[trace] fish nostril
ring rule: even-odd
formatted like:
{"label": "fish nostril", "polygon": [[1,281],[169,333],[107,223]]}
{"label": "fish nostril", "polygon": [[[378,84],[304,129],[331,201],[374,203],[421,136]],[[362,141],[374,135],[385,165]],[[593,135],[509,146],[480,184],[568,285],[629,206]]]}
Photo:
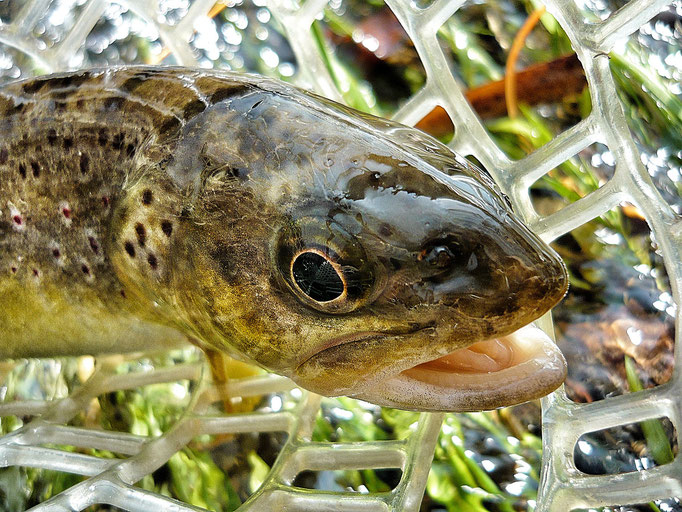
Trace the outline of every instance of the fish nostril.
{"label": "fish nostril", "polygon": [[433,240],[425,244],[417,256],[417,260],[440,274],[458,267],[473,270],[478,266],[478,261],[473,251],[462,243],[458,238],[453,235],[446,235],[448,236]]}
{"label": "fish nostril", "polygon": [[445,245],[439,245],[423,250],[420,254],[420,259],[432,266],[441,269],[445,269],[451,266],[455,260],[455,256],[449,247]]}

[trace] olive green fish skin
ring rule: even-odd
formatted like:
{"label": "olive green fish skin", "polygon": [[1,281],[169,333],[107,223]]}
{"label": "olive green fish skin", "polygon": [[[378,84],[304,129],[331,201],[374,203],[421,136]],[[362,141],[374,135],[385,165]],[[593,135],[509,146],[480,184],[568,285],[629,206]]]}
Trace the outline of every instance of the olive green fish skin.
{"label": "olive green fish skin", "polygon": [[[505,335],[541,316],[566,293],[566,271],[558,256],[518,221],[488,176],[419,131],[359,113],[277,82],[227,73],[147,67],[78,72],[14,83],[0,88],[0,293],[5,306],[0,314],[0,355],[10,357],[106,352],[172,346],[187,338],[201,346],[221,349],[295,379],[304,387],[330,395],[352,393],[356,386],[432,359],[482,339]],[[292,262],[305,251],[330,259],[346,284],[339,298],[317,300],[302,290],[292,274]]]}

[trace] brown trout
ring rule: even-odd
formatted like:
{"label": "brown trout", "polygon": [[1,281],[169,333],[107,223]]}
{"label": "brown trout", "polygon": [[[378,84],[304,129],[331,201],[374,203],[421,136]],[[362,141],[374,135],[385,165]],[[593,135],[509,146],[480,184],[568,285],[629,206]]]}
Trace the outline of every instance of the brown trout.
{"label": "brown trout", "polygon": [[0,87],[0,356],[9,358],[113,352],[174,347],[188,340],[204,348],[226,352],[293,379],[304,388],[326,395],[348,395],[383,405],[419,410],[480,410],[514,404],[544,395],[559,386],[565,375],[565,362],[553,343],[530,323],[563,298],[568,276],[561,259],[520,221],[488,175],[422,132],[359,112],[276,81],[230,73],[173,68],[133,67],[68,73],[16,82]]}

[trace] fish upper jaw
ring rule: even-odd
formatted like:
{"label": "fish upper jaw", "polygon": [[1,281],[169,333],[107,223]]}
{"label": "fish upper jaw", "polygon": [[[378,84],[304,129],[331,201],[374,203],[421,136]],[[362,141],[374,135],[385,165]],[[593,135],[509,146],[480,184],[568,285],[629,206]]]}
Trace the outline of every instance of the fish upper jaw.
{"label": "fish upper jaw", "polygon": [[[566,377],[566,363],[560,351],[549,337],[539,328],[530,324],[508,335],[481,341],[432,359],[425,359],[423,352],[433,352],[425,345],[421,351],[416,350],[400,364],[387,366],[383,371],[371,372],[351,385],[344,385],[341,379],[335,380],[333,375],[326,374],[326,378],[308,380],[300,365],[293,378],[304,387],[328,395],[342,394],[384,406],[420,411],[444,411],[459,412],[484,410],[513,405],[544,396],[559,387]],[[351,344],[369,340],[368,338],[344,342]],[[384,336],[383,342],[390,346],[390,336]],[[314,357],[305,362],[311,363]]]}

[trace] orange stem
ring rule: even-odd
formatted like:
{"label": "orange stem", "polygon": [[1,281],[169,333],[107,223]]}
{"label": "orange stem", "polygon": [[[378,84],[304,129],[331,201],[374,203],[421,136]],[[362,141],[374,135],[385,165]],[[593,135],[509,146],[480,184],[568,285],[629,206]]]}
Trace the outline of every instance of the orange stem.
{"label": "orange stem", "polygon": [[532,12],[515,37],[510,50],[506,64],[505,83],[505,95],[508,114],[510,118],[514,118],[518,116],[516,73],[515,69],[519,54],[524,44],[526,39],[545,11],[544,6]]}

